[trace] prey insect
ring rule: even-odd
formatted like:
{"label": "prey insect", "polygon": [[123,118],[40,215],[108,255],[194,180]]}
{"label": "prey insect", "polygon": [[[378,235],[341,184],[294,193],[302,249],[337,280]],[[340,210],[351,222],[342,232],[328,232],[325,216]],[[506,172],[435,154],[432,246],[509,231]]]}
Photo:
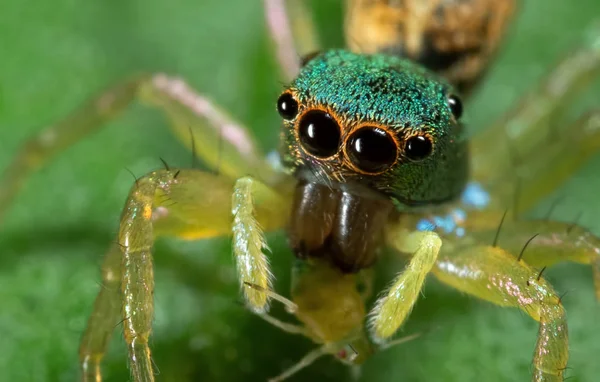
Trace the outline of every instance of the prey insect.
{"label": "prey insect", "polygon": [[[95,130],[137,98],[159,107],[172,119],[174,131],[219,175],[201,170],[166,168],[137,179],[124,206],[117,243],[108,253],[103,264],[103,282],[79,350],[83,380],[101,380],[101,361],[115,324],[122,321],[134,381],[155,380],[149,345],[153,314],[153,242],[158,235],[195,239],[231,234],[240,285],[248,307],[280,327],[308,334],[311,339],[324,345],[315,355],[333,354],[354,364],[361,363],[375,345],[385,344],[406,320],[429,272],[449,286],[501,306],[517,307],[539,323],[532,381],[562,381],[568,358],[568,338],[565,312],[558,295],[544,278],[541,269],[561,260],[593,265],[596,294],[600,294],[599,240],[581,227],[556,222],[520,220],[518,214],[531,206],[599,149],[598,113],[593,111],[562,127],[548,123],[563,111],[572,95],[600,70],[599,33],[591,34],[574,53],[559,63],[542,84],[502,119],[471,142],[471,152],[463,129],[461,97],[468,97],[492,58],[513,10],[513,1],[347,1],[346,33],[350,50],[334,50],[303,56],[316,48],[312,26],[300,2],[290,2],[292,18],[288,21],[282,1],[265,1],[265,11],[280,63],[289,84],[278,98],[277,107],[283,121],[281,156],[283,172],[266,161],[247,130],[181,80],[161,73],[137,77],[113,88],[29,142],[10,165],[1,183],[0,206],[4,209],[25,177],[39,164],[81,136]],[[264,232],[287,228],[290,245],[304,268],[291,295],[302,329],[266,317],[269,299],[278,296],[272,289]],[[367,309],[358,285],[367,275],[384,243],[407,257],[408,263],[368,313],[368,336],[363,327]],[[282,374],[282,379],[309,363],[306,359]],[[316,337],[319,328],[340,325],[336,330]],[[312,301],[305,310],[304,298],[318,296]],[[298,30],[296,42],[289,37]],[[515,151],[521,160],[513,163]]]}

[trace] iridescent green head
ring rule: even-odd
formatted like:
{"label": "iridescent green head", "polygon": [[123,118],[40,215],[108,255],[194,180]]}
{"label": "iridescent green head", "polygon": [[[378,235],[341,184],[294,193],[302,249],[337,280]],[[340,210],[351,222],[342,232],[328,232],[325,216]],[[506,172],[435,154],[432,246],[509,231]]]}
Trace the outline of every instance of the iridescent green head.
{"label": "iridescent green head", "polygon": [[335,50],[317,55],[304,66],[298,76],[278,99],[278,110],[284,120],[282,156],[284,165],[297,176],[358,192],[362,190],[373,190],[393,199],[400,208],[439,203],[452,199],[460,194],[466,181],[468,169],[467,147],[461,122],[462,106],[451,86],[423,68],[409,61],[384,55],[363,55],[341,50]]}

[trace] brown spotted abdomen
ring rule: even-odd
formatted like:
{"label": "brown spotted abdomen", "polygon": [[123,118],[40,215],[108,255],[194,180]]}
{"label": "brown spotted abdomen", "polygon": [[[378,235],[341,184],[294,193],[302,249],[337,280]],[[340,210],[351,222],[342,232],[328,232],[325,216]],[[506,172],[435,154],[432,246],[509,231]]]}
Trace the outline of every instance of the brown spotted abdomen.
{"label": "brown spotted abdomen", "polygon": [[354,51],[365,53],[386,53],[409,58],[446,78],[464,95],[468,94],[488,67],[500,43],[515,10],[515,0],[346,0],[345,34],[348,47]]}

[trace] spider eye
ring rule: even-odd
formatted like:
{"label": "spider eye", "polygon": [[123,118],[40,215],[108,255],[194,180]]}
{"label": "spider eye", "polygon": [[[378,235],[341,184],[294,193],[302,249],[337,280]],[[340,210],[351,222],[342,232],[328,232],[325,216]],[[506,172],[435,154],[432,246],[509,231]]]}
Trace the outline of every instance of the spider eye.
{"label": "spider eye", "polygon": [[462,102],[459,97],[453,94],[450,94],[447,99],[447,103],[456,120],[459,120],[463,113],[463,107]]}
{"label": "spider eye", "polygon": [[432,153],[433,149],[433,144],[431,140],[428,136],[417,135],[407,138],[405,146],[405,155],[410,159],[414,161],[418,161],[422,160],[426,158]]}
{"label": "spider eye", "polygon": [[335,154],[338,150],[340,143],[341,134],[339,125],[331,115],[321,110],[312,110],[304,114],[301,119],[298,126],[298,133],[300,142],[305,151],[319,158],[326,158]]}
{"label": "spider eye", "polygon": [[299,106],[297,101],[293,97],[290,93],[283,93],[279,98],[277,102],[277,109],[280,115],[284,119],[289,120],[293,119],[297,115]]}
{"label": "spider eye", "polygon": [[390,167],[397,159],[398,150],[395,140],[384,130],[377,127],[365,127],[358,130],[352,134],[348,141],[346,150],[350,159],[355,166],[361,170],[368,173],[378,173]]}

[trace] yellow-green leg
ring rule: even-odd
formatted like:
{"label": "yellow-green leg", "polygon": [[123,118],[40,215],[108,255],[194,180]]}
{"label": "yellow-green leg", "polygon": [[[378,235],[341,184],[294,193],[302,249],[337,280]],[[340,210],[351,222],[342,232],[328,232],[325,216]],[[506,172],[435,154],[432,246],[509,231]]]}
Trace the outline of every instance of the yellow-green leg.
{"label": "yellow-green leg", "polygon": [[534,353],[532,382],[555,382],[562,381],[568,358],[568,336],[565,312],[559,297],[548,282],[540,275],[540,271],[529,266],[524,261],[520,261],[500,247],[482,246],[469,246],[448,251],[444,246],[433,269],[434,275],[443,282],[459,290],[501,306],[519,308],[540,324]]}
{"label": "yellow-green leg", "polygon": [[[232,220],[235,241],[247,244],[241,248],[261,248],[264,243],[263,235],[255,236],[258,223],[265,231],[280,228],[286,220],[289,207],[278,194],[259,182],[245,177],[235,183],[227,178],[196,170],[184,170],[172,169],[153,172],[137,180],[129,195],[122,215],[117,245],[108,252],[103,267],[103,284],[98,296],[81,344],[80,355],[84,381],[101,381],[100,364],[113,328],[122,321],[129,354],[129,363],[133,382],[154,381],[150,351],[148,343],[151,332],[153,313],[153,292],[154,286],[152,248],[156,237],[166,235],[190,239],[228,235],[232,232]],[[252,280],[264,280],[269,273],[268,266],[260,265],[255,262],[265,260],[247,251],[236,252],[237,268],[246,270],[243,277]],[[257,292],[248,299],[249,305],[258,309],[257,301],[263,301],[263,309],[266,304],[265,293]],[[234,194],[234,215],[232,219],[232,190]]]}
{"label": "yellow-green leg", "polygon": [[225,222],[224,217],[228,215],[227,204],[214,208],[215,216],[207,215],[193,215],[204,207],[209,207],[206,198],[210,193],[227,194],[230,189],[230,182],[219,183],[217,179],[212,179],[208,174],[189,170],[180,172],[163,170],[152,173],[138,180],[134,186],[126,202],[121,219],[119,234],[119,242],[122,252],[121,304],[124,335],[128,348],[130,369],[133,381],[138,382],[154,381],[154,377],[148,341],[151,333],[154,306],[153,297],[154,284],[152,250],[155,237],[153,220],[164,218],[171,219],[188,217],[211,221],[211,234],[228,234],[228,224],[218,224]]}
{"label": "yellow-green leg", "polygon": [[232,199],[233,224],[232,228],[233,238],[233,252],[236,260],[238,276],[248,307],[259,314],[267,310],[269,294],[262,290],[270,291],[273,276],[270,271],[267,257],[264,252],[269,250],[263,232],[264,225],[280,227],[286,224],[290,206],[288,202],[289,198],[282,198],[273,190],[259,181],[250,177],[245,177],[238,180],[235,184]]}
{"label": "yellow-green leg", "polygon": [[105,257],[102,266],[102,277],[100,286],[100,290],[95,301],[93,311],[88,320],[86,330],[80,342],[79,354],[82,380],[85,382],[101,382],[101,374],[100,363],[105,353],[112,334],[119,321],[121,309],[120,303],[121,261],[122,256],[120,247],[115,243],[111,247]]}
{"label": "yellow-green leg", "polygon": [[404,322],[411,311],[421,291],[425,278],[435,264],[442,242],[437,234],[429,231],[409,232],[401,230],[391,230],[389,240],[394,248],[403,253],[413,254],[406,269],[401,272],[393,282],[391,286],[377,302],[370,314],[369,325],[372,339],[377,343],[382,343],[391,337]]}
{"label": "yellow-green leg", "polygon": [[559,262],[566,261],[591,265],[593,274],[596,297],[600,301],[600,239],[584,228],[572,223],[568,223],[545,220],[517,220],[510,211],[502,222],[503,211],[485,211],[471,211],[462,227],[465,231],[465,237],[461,238],[451,237],[444,238],[444,250],[458,251],[462,248],[476,243],[490,245],[495,242],[497,247],[503,248],[506,252],[522,260],[529,265],[538,269],[551,266]]}

